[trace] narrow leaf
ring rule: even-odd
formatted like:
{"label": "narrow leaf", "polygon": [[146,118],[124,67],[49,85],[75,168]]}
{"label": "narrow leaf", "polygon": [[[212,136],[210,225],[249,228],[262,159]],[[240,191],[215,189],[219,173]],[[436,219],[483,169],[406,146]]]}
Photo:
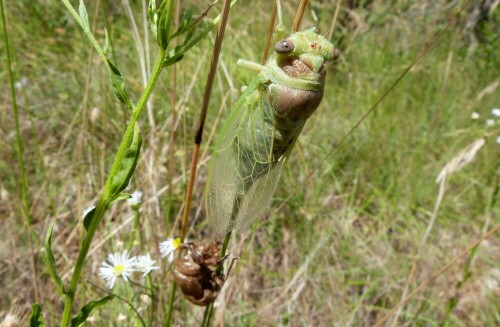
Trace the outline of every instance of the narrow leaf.
{"label": "narrow leaf", "polygon": [[109,36],[106,28],[104,28],[105,36],[105,38],[103,48],[103,52],[106,54],[109,48]]}
{"label": "narrow leaf", "polygon": [[164,0],[160,7],[158,11],[157,27],[157,42],[160,48],[167,49],[169,41],[169,35],[172,23],[172,19],[173,9],[174,0]]}
{"label": "narrow leaf", "polygon": [[45,325],[40,305],[36,303],[32,304],[32,311],[29,320],[29,326],[32,327],[44,327]]}
{"label": "narrow leaf", "polygon": [[122,192],[118,194],[110,201],[113,202],[129,199],[131,198],[131,195],[127,193]]}
{"label": "narrow leaf", "polygon": [[[198,43],[217,25],[221,18],[219,14],[217,17],[213,19],[211,23],[202,31],[194,38],[190,37],[188,41],[182,46],[178,48],[178,47],[170,51],[165,59],[164,63],[164,67],[170,66],[179,61],[180,61],[186,52]],[[238,0],[233,0],[230,5],[231,8],[236,4]]]}
{"label": "narrow leaf", "polygon": [[148,17],[153,35],[156,39],[157,36],[157,25],[158,15],[156,5],[156,1],[154,0],[150,0],[148,6]]}
{"label": "narrow leaf", "polygon": [[178,29],[169,37],[172,39],[184,33],[188,28],[188,26],[190,30],[195,28],[197,24],[192,24],[193,20],[192,17],[194,12],[194,8],[189,8],[183,12],[182,17],[181,17]]}
{"label": "narrow leaf", "polygon": [[125,153],[123,158],[121,160],[119,170],[113,178],[111,184],[111,195],[113,200],[121,192],[126,188],[135,170],[138,160],[142,143],[142,139],[139,127],[137,123],[134,127],[134,132],[133,137],[131,143]]}
{"label": "narrow leaf", "polygon": [[125,83],[123,77],[117,67],[113,65],[113,63],[106,56],[107,63],[110,73],[110,81],[113,92],[118,100],[123,103],[130,107],[131,102],[129,97],[125,90]]}
{"label": "narrow leaf", "polygon": [[88,211],[83,220],[83,225],[87,231],[91,223],[95,213],[96,209],[95,206],[94,208],[89,211]]}
{"label": "narrow leaf", "polygon": [[84,30],[89,31],[90,31],[90,28],[88,14],[83,0],[80,0],[79,3],[79,15],[82,21]]}
{"label": "narrow leaf", "polygon": [[93,310],[99,307],[104,305],[108,302],[114,298],[114,295],[108,295],[96,301],[92,301],[83,306],[80,310],[74,317],[71,321],[71,327],[77,327],[82,325],[90,316]]}
{"label": "narrow leaf", "polygon": [[56,265],[51,246],[53,229],[55,222],[53,222],[49,227],[47,231],[44,243],[45,253],[45,262],[49,272],[57,288],[60,295],[64,294],[65,291],[63,283],[56,270]]}

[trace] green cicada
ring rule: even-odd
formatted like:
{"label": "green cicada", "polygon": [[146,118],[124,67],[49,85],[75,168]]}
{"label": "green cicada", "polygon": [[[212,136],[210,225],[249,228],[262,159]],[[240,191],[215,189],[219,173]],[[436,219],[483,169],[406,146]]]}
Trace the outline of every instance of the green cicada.
{"label": "green cicada", "polygon": [[255,79],[242,93],[217,139],[209,170],[206,198],[207,215],[211,226],[217,234],[223,234],[249,225],[264,212],[274,192],[282,170],[306,121],[320,104],[324,91],[326,72],[326,64],[335,60],[340,52],[324,37],[310,30],[295,33],[275,43],[274,52],[264,66],[243,61],[243,65],[256,68],[260,71]]}

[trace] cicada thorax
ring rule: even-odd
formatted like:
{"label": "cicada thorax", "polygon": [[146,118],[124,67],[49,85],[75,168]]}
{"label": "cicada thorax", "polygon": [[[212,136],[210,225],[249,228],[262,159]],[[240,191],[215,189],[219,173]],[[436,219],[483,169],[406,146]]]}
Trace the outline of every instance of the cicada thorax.
{"label": "cicada thorax", "polygon": [[181,289],[185,297],[191,302],[196,305],[205,306],[215,301],[221,289],[225,282],[225,277],[223,273],[217,273],[215,269],[222,264],[225,258],[220,258],[221,242],[216,242],[206,243],[202,241],[197,241],[180,245],[176,250],[174,260],[174,279]]}
{"label": "cicada thorax", "polygon": [[[235,152],[239,154],[239,175],[248,177],[240,189],[240,193],[244,194],[256,179],[267,174],[292,147],[305,122],[318,107],[322,100],[324,83],[326,71],[323,65],[318,73],[314,73],[303,61],[296,59],[288,59],[278,63],[278,67],[292,78],[296,78],[315,74],[315,81],[318,85],[312,89],[300,89],[271,80],[267,83],[262,83],[252,96],[258,97],[258,101],[253,102],[255,106],[246,111],[254,117],[254,119],[241,119],[242,125],[234,142]],[[256,115],[252,110],[260,112]]]}
{"label": "cicada thorax", "polygon": [[292,78],[299,78],[303,76],[313,76],[318,85],[312,89],[302,89],[274,82],[271,82],[268,87],[269,99],[274,113],[276,117],[277,124],[283,123],[285,129],[289,125],[295,125],[299,122],[305,122],[314,112],[318,107],[321,102],[323,96],[324,84],[326,73],[326,67],[323,65],[318,73],[314,73],[302,60],[296,59],[285,59],[278,62],[278,67],[284,72]]}

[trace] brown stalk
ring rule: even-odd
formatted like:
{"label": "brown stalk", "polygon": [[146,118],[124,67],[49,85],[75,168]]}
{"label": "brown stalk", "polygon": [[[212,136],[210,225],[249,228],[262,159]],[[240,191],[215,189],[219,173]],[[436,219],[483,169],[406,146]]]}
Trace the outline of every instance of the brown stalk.
{"label": "brown stalk", "polygon": [[269,50],[272,37],[274,29],[275,19],[276,21],[277,9],[277,3],[275,0],[274,4],[270,22],[269,25],[267,36],[264,53],[262,62],[263,66],[266,62],[269,54]]}
{"label": "brown stalk", "polygon": [[307,7],[308,0],[300,0],[300,2],[297,10],[296,15],[293,22],[292,29],[295,32],[297,32],[300,27],[301,22],[305,11],[306,5]]}
{"label": "brown stalk", "polygon": [[336,6],[336,8],[332,22],[332,24],[331,24],[328,36],[328,40],[331,40],[332,38],[333,33],[337,20],[339,11],[341,6],[341,1],[343,0],[338,0]]}
{"label": "brown stalk", "polygon": [[448,269],[460,259],[466,255],[483,241],[491,236],[500,229],[500,224],[495,225],[491,230],[476,241],[471,244],[464,250],[456,256],[445,265],[437,271],[428,279],[414,290],[406,297],[402,300],[395,306],[376,323],[373,327],[381,327],[383,323],[393,315],[399,307],[407,303],[411,299],[418,293],[423,290],[428,286],[438,277]]}
{"label": "brown stalk", "polygon": [[185,206],[182,221],[182,226],[180,238],[182,243],[184,241],[187,231],[187,225],[191,201],[197,169],[199,151],[207,112],[210,99],[220,52],[230,8],[230,0],[224,0],[220,24],[218,28],[209,72],[201,109],[198,128],[194,141],[194,150],[192,156],[188,186],[185,202]]}

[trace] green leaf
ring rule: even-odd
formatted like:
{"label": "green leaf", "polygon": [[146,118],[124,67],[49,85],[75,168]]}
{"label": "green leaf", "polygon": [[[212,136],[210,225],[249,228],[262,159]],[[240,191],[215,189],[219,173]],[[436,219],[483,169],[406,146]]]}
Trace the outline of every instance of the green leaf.
{"label": "green leaf", "polygon": [[104,28],[105,36],[105,38],[103,48],[103,52],[106,54],[109,48],[109,36],[106,28]]}
{"label": "green leaf", "polygon": [[95,213],[96,209],[95,206],[94,208],[89,211],[88,211],[83,220],[83,225],[87,231],[91,223]]}
{"label": "green leaf", "polygon": [[110,78],[112,90],[118,100],[123,103],[130,107],[131,106],[131,102],[129,97],[125,90],[125,83],[123,77],[121,73],[116,66],[114,66],[112,62],[106,56],[107,64],[108,68],[110,72]]}
{"label": "green leaf", "polygon": [[122,192],[118,194],[110,201],[113,202],[124,200],[131,198],[131,195],[127,193]]}
{"label": "green leaf", "polygon": [[[212,20],[204,30],[203,30],[197,35],[193,38],[191,34],[182,46],[177,47],[169,52],[165,59],[164,63],[164,67],[170,66],[179,61],[180,61],[186,52],[198,43],[217,25],[221,18],[219,14],[217,17]],[[236,4],[238,0],[232,0],[230,6],[231,8]]]}
{"label": "green leaf", "polygon": [[172,17],[174,0],[164,0],[157,12],[158,17],[157,20],[157,27],[156,25],[157,33],[157,42],[160,48],[164,50],[167,49],[169,41],[169,35],[172,23]]}
{"label": "green leaf", "polygon": [[84,3],[83,0],[80,0],[79,3],[79,15],[82,21],[83,25],[83,29],[87,31],[90,31],[90,28],[88,14]]}
{"label": "green leaf", "polygon": [[195,31],[195,28],[192,28],[188,30],[185,36],[184,43],[183,41],[184,45],[187,45],[191,39],[194,35]]}
{"label": "green leaf", "polygon": [[113,178],[111,184],[111,199],[114,199],[121,192],[126,188],[135,170],[138,160],[142,143],[142,139],[139,127],[137,123],[134,127],[134,132],[132,140],[122,159],[121,160],[119,170]]}
{"label": "green leaf", "polygon": [[194,8],[189,8],[184,11],[181,18],[178,29],[169,37],[172,39],[182,34],[189,28],[189,30],[193,30],[196,26],[196,24],[192,24],[193,20],[192,17],[194,12]]}
{"label": "green leaf", "polygon": [[32,304],[32,311],[29,320],[29,326],[32,327],[44,327],[45,325],[40,305],[36,303]]}
{"label": "green leaf", "polygon": [[57,288],[60,295],[64,294],[65,291],[63,283],[56,270],[56,265],[51,246],[53,229],[55,222],[53,222],[49,227],[47,231],[44,243],[45,253],[45,257],[44,255],[46,265],[51,276]]}
{"label": "green leaf", "polygon": [[83,306],[80,310],[74,317],[71,321],[71,327],[77,327],[82,325],[89,317],[94,309],[104,305],[108,302],[114,298],[114,295],[108,295],[96,301],[92,301]]}
{"label": "green leaf", "polygon": [[148,6],[148,17],[153,35],[156,39],[157,36],[157,26],[158,14],[156,6],[156,1],[154,0],[150,0]]}

